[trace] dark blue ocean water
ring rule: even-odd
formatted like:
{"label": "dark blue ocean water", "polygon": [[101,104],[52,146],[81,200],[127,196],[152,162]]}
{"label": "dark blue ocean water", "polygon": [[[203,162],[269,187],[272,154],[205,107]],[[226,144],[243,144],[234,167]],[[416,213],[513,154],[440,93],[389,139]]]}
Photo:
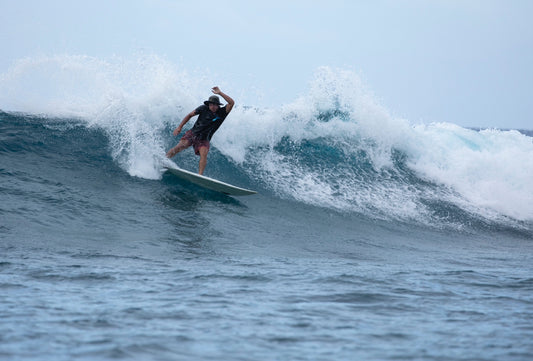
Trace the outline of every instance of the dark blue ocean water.
{"label": "dark blue ocean water", "polygon": [[[339,120],[334,129],[344,126],[347,114],[321,112],[309,134],[296,135],[287,130],[268,140],[270,131],[259,129],[265,142],[221,131],[210,152],[207,175],[258,191],[256,196],[233,198],[197,188],[158,170],[158,158],[147,157],[143,149],[167,148],[174,144],[172,121],[130,132],[131,118],[121,117],[112,125],[72,118],[0,113],[0,360],[531,360],[533,356],[533,226],[529,201],[530,159],[520,157],[532,154],[530,132],[479,131],[445,126],[424,130],[433,143],[449,144],[454,151],[462,141],[462,159],[474,159],[466,166],[448,167],[444,162],[456,154],[418,149],[415,133],[405,135],[383,156],[385,137],[372,136],[370,127],[359,128],[346,139],[346,131],[330,132],[319,127]],[[512,172],[483,169],[485,156],[493,164],[507,154],[519,164]],[[194,170],[198,159],[190,151],[175,159],[181,166]],[[234,120],[249,118],[247,110],[235,109]],[[438,181],[439,170],[456,181]],[[499,198],[502,188],[511,198]],[[284,121],[294,120],[288,111]],[[270,117],[259,118],[266,125]],[[146,163],[134,162],[145,156]]]}

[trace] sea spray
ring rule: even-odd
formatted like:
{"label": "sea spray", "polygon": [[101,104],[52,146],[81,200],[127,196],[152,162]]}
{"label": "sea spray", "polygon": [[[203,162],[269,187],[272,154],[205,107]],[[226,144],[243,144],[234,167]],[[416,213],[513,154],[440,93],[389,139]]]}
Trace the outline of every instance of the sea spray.
{"label": "sea spray", "polygon": [[117,57],[103,60],[94,57],[71,55],[57,55],[22,59],[17,62],[0,79],[1,88],[5,89],[0,95],[0,103],[3,109],[63,119],[67,122],[74,118],[85,122],[87,126],[101,128],[108,134],[110,142],[110,151],[113,157],[130,175],[153,179],[160,178],[159,161],[164,153],[167,145],[161,138],[163,130],[180,120],[190,108],[194,108],[201,97],[199,87],[205,80],[195,78],[191,80],[187,73],[179,69],[165,60],[155,55],[142,55],[128,59]]}

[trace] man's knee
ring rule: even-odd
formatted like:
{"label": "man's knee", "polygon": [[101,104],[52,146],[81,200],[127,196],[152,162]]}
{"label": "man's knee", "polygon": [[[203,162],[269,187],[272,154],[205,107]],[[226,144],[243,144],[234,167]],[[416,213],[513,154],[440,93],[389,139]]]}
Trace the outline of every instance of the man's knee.
{"label": "man's knee", "polygon": [[198,151],[199,151],[199,155],[202,157],[207,157],[208,151],[209,153],[209,148],[207,147],[200,147]]}
{"label": "man's knee", "polygon": [[178,153],[191,146],[190,142],[187,140],[181,140],[178,144],[167,152],[166,157],[171,158]]}
{"label": "man's knee", "polygon": [[178,144],[177,147],[181,150],[183,150],[191,146],[191,142],[190,141],[186,139],[182,139]]}

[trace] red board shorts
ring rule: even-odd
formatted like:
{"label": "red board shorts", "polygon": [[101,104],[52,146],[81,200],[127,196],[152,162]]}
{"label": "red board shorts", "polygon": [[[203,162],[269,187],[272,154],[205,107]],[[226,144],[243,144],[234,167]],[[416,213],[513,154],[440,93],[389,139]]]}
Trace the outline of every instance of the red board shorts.
{"label": "red board shorts", "polygon": [[196,155],[200,155],[199,150],[200,148],[205,147],[206,147],[208,151],[210,147],[210,143],[209,140],[201,140],[194,136],[191,130],[188,130],[181,139],[182,140],[187,140],[193,147]]}

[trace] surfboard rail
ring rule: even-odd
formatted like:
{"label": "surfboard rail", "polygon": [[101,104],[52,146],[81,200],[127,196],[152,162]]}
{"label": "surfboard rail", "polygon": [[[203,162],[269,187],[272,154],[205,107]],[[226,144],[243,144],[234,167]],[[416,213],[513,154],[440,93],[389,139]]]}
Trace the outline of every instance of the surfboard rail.
{"label": "surfboard rail", "polygon": [[240,196],[257,194],[257,192],[255,191],[239,187],[208,177],[195,173],[176,167],[165,166],[164,168],[171,173],[181,179],[192,183],[202,187],[208,189],[219,192],[225,194],[235,196]]}

